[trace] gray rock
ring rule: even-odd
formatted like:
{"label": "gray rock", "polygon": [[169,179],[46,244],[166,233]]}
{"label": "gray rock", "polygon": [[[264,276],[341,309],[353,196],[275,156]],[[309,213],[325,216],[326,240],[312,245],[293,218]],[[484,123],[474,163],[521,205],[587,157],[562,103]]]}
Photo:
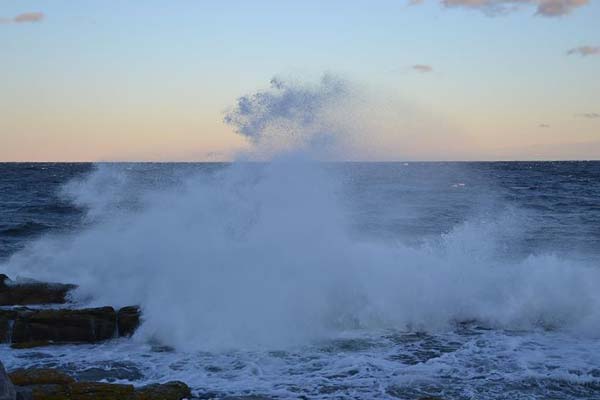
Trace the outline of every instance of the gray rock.
{"label": "gray rock", "polygon": [[0,400],[16,400],[16,393],[15,388],[13,384],[9,378],[2,363],[0,361]]}
{"label": "gray rock", "polygon": [[132,336],[135,331],[138,327],[140,323],[140,308],[137,306],[128,306],[120,309],[117,313],[117,327],[119,336]]}
{"label": "gray rock", "polygon": [[33,393],[31,389],[26,387],[23,387],[15,386],[16,394],[16,400],[33,400]]}
{"label": "gray rock", "polygon": [[11,281],[5,274],[0,274],[0,306],[15,305],[52,304],[62,304],[67,302],[67,295],[69,291],[76,288],[77,285],[53,283],[47,283],[34,281],[21,283]]}
{"label": "gray rock", "polygon": [[12,343],[19,344],[42,342],[47,341],[53,343],[91,343],[109,339],[115,336],[116,328],[116,313],[112,307],[103,307],[99,308],[81,309],[76,310],[68,309],[54,309],[32,310],[19,312],[15,321],[12,333]]}

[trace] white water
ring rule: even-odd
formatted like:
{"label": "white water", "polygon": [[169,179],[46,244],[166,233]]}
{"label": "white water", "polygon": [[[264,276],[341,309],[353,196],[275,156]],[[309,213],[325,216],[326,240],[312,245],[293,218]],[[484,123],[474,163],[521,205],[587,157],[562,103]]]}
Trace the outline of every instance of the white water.
{"label": "white water", "polygon": [[[90,225],[67,236],[45,236],[12,257],[2,269],[9,275],[80,284],[75,300],[98,305],[142,305],[144,322],[134,339],[144,342],[151,339],[185,350],[246,349],[277,349],[309,344],[352,331],[407,330],[448,331],[456,321],[477,320],[492,327],[516,329],[554,328],[576,335],[596,336],[600,326],[600,269],[547,254],[535,255],[513,263],[499,258],[495,250],[499,234],[518,233],[518,224],[509,213],[490,221],[466,221],[438,240],[416,248],[399,244],[359,242],[348,233],[348,218],[336,175],[315,160],[350,148],[343,124],[337,126],[353,92],[345,83],[329,77],[317,85],[306,86],[276,81],[272,89],[242,98],[226,119],[255,144],[256,153],[243,155],[244,160],[269,157],[268,163],[237,162],[215,174],[195,174],[177,185],[136,192],[124,167],[102,164],[85,180],[71,183],[64,191],[75,203],[88,208]],[[128,202],[135,197],[135,207]]]}

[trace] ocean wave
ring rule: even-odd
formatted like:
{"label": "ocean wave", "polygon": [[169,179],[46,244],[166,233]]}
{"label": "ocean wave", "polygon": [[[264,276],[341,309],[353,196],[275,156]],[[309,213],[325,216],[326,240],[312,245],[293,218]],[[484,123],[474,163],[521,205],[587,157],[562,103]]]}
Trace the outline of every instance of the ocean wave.
{"label": "ocean wave", "polygon": [[242,97],[227,119],[261,148],[278,149],[267,163],[237,162],[210,173],[194,173],[176,184],[136,190],[125,167],[101,164],[90,175],[67,184],[63,195],[87,212],[89,224],[70,235],[44,236],[12,256],[2,267],[8,274],[78,284],[77,299],[92,299],[96,305],[141,305],[144,321],[135,338],[142,340],[155,340],[182,349],[281,348],[334,337],[345,331],[388,329],[435,332],[453,329],[455,322],[476,320],[492,328],[561,330],[578,335],[598,336],[600,325],[600,269],[594,265],[545,253],[516,258],[506,257],[516,251],[503,238],[517,240],[527,222],[527,210],[510,210],[492,213],[475,213],[442,235],[413,246],[396,243],[359,240],[349,232],[353,222],[346,211],[340,177],[315,159],[315,155],[330,154],[349,123],[335,124],[344,114],[338,115],[344,97],[351,92],[345,84],[328,78],[316,86],[300,87],[275,81],[270,91]]}

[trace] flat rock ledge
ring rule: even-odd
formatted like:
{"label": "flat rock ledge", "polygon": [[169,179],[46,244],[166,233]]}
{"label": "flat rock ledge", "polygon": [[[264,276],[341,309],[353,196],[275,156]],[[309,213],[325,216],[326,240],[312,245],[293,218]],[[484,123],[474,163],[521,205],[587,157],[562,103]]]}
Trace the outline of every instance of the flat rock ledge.
{"label": "flat rock ledge", "polygon": [[0,310],[0,342],[11,343],[13,348],[27,348],[55,344],[94,343],[122,336],[131,336],[140,323],[140,310],[136,307],[126,307],[117,311],[111,307],[102,307],[98,308],[74,309],[31,309],[27,308],[5,309]]}
{"label": "flat rock ledge", "polygon": [[10,280],[6,274],[0,274],[0,306],[15,305],[30,305],[53,304],[63,304],[67,302],[67,297],[69,292],[77,287],[77,285],[56,283],[47,283],[35,281],[17,282]]}
{"label": "flat rock ledge", "polygon": [[132,385],[124,384],[115,384],[96,382],[79,382],[64,372],[53,369],[19,369],[7,374],[0,362],[0,400],[60,400],[64,399],[71,400],[180,400],[192,398],[190,389],[185,383],[178,381],[173,381],[162,384],[154,384],[137,388]]}
{"label": "flat rock ledge", "polygon": [[0,274],[0,306],[12,308],[0,308],[0,343],[10,343],[13,348],[29,348],[57,344],[94,343],[117,337],[130,337],[139,326],[141,312],[139,307],[135,306],[124,307],[118,310],[111,307],[87,308],[82,309],[64,308],[28,308],[23,305],[44,305],[65,304],[68,292],[77,286],[68,284],[46,283],[36,281],[16,282],[10,280],[5,274]]}

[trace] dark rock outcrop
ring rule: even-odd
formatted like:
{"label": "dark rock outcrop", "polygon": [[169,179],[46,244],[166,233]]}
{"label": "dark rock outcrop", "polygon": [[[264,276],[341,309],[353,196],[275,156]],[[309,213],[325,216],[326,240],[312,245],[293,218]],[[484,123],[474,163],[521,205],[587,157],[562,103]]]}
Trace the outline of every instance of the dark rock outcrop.
{"label": "dark rock outcrop", "polygon": [[128,337],[132,336],[135,331],[140,323],[140,308],[137,306],[128,306],[120,309],[117,313],[117,327],[119,336],[124,336]]}
{"label": "dark rock outcrop", "polygon": [[65,385],[76,382],[74,378],[63,372],[55,369],[45,368],[32,368],[28,369],[20,369],[12,371],[9,376],[14,385],[22,386],[39,385],[49,385],[53,384],[60,385]]}
{"label": "dark rock outcrop", "polygon": [[14,310],[0,310],[0,343],[11,342],[13,324],[18,314],[18,311],[13,309]]}
{"label": "dark rock outcrop", "polygon": [[9,378],[2,363],[0,361],[0,400],[16,400],[16,393],[15,388],[13,384]]}
{"label": "dark rock outcrop", "polygon": [[[64,343],[90,343],[105,340],[117,336],[132,336],[140,323],[140,308],[136,306],[131,306],[120,309],[117,313],[112,307],[107,307],[75,310],[71,309],[30,309],[25,307],[10,309],[0,309],[0,343],[12,343],[12,348],[27,348]],[[18,283],[12,281],[4,274],[0,274],[0,306],[14,306],[40,304],[60,304],[66,302],[68,292],[76,287],[75,285],[37,282],[37,281]]]}
{"label": "dark rock outcrop", "polygon": [[53,343],[49,341],[45,340],[41,340],[39,341],[34,341],[19,343],[13,343],[11,344],[11,348],[16,349],[29,349],[39,347],[51,346]]}
{"label": "dark rock outcrop", "polygon": [[67,385],[58,385],[54,384],[44,385],[36,385],[30,386],[32,393],[33,400],[57,400],[61,399],[82,400],[134,400],[134,389],[133,385],[114,384],[91,382],[77,382]]}
{"label": "dark rock outcrop", "polygon": [[10,343],[13,348],[20,349],[66,343],[91,343],[106,340],[118,336],[131,336],[139,326],[140,320],[140,309],[135,306],[121,308],[118,313],[111,307],[107,307],[83,309],[32,309],[23,307],[12,309],[0,309],[0,343]]}
{"label": "dark rock outcrop", "polygon": [[70,309],[49,309],[21,311],[17,314],[12,333],[12,344],[22,344],[44,341],[55,343],[90,343],[109,339],[113,337],[116,331],[116,313],[112,307],[95,308],[74,310]]}
{"label": "dark rock outcrop", "polygon": [[0,274],[0,306],[13,305],[55,304],[62,304],[67,302],[67,295],[69,291],[76,288],[76,285],[54,283],[32,282],[19,283],[13,282],[4,274]]}
{"label": "dark rock outcrop", "polygon": [[63,399],[78,400],[180,400],[192,397],[188,386],[181,382],[175,381],[162,384],[154,384],[136,389],[133,385],[92,382],[76,382],[72,377],[58,370],[45,369],[16,370],[9,375],[16,382],[23,386],[16,386],[21,393],[31,393],[31,400],[59,400]]}
{"label": "dark rock outcrop", "polygon": [[191,397],[191,392],[189,387],[185,383],[178,381],[173,381],[162,384],[153,384],[140,388],[135,391],[135,400],[179,400]]}
{"label": "dark rock outcrop", "polygon": [[16,394],[16,400],[33,400],[33,394],[31,389],[32,388],[15,386]]}

